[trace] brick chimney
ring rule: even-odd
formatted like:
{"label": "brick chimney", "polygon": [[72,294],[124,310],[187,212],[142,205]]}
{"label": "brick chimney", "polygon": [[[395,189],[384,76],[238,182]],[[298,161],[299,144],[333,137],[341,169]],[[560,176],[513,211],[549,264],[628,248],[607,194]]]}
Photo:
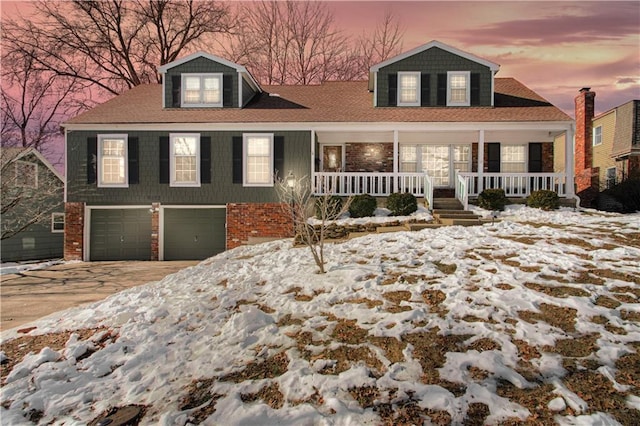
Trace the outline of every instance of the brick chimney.
{"label": "brick chimney", "polygon": [[596,93],[591,91],[589,87],[583,87],[579,92],[575,99],[575,119],[576,123],[575,132],[575,172],[576,192],[582,200],[581,205],[588,207],[593,199],[597,196],[599,188],[598,178],[599,170],[593,168],[593,164],[592,137],[593,127],[592,123],[595,110],[595,97]]}

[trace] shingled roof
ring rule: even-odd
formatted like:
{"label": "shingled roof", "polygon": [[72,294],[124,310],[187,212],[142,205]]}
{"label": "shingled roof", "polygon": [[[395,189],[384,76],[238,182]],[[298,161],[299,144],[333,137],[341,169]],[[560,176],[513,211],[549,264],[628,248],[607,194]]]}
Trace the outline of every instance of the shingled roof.
{"label": "shingled roof", "polygon": [[571,121],[570,117],[559,109],[513,78],[495,78],[495,107],[373,107],[373,93],[369,92],[366,81],[348,82],[328,82],[321,85],[295,86],[263,86],[264,91],[255,98],[244,108],[162,108],[162,84],[152,84],[138,86],[66,122],[62,126],[69,127],[79,124],[140,124],[169,123],[314,123],[423,122],[516,122]]}

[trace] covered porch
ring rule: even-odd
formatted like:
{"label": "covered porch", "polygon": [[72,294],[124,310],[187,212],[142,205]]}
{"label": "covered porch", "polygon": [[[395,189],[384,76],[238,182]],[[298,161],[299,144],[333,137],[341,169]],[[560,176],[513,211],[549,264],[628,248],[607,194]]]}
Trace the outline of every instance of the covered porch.
{"label": "covered porch", "polygon": [[[574,198],[573,171],[573,127],[570,123],[542,123],[489,123],[480,125],[468,123],[445,123],[389,129],[375,124],[366,127],[342,126],[342,128],[320,129],[312,131],[312,152],[313,188],[316,195],[328,194],[342,196],[366,194],[382,198],[396,192],[409,192],[433,205],[433,199],[444,194],[455,195],[466,208],[470,198],[476,197],[486,188],[504,188],[507,197],[525,197],[534,191],[542,189],[556,191],[560,197]],[[554,152],[554,141],[560,135],[565,142],[560,153]],[[554,158],[562,154],[563,171],[555,171]]]}

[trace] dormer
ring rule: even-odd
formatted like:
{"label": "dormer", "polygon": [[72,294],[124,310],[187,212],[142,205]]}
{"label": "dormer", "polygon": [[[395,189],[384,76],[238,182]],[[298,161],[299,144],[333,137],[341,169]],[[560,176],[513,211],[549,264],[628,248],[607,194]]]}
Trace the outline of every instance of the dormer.
{"label": "dormer", "polygon": [[499,69],[499,65],[437,41],[432,41],[426,44],[387,60],[370,68],[370,88],[374,93],[374,107],[449,107],[494,106],[494,77]]}
{"label": "dormer", "polygon": [[258,93],[262,91],[259,85],[245,67],[208,53],[198,52],[159,67],[158,72],[162,75],[163,93],[163,108],[242,108]]}

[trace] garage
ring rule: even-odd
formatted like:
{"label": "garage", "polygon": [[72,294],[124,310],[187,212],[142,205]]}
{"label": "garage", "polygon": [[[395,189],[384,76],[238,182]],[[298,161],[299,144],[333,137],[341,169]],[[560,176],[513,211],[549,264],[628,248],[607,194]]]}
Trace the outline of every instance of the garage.
{"label": "garage", "polygon": [[164,260],[202,260],[224,251],[226,247],[226,208],[164,208]]}
{"label": "garage", "polygon": [[148,209],[91,209],[90,218],[90,249],[89,256],[91,261],[118,260],[151,260],[151,214]]}

